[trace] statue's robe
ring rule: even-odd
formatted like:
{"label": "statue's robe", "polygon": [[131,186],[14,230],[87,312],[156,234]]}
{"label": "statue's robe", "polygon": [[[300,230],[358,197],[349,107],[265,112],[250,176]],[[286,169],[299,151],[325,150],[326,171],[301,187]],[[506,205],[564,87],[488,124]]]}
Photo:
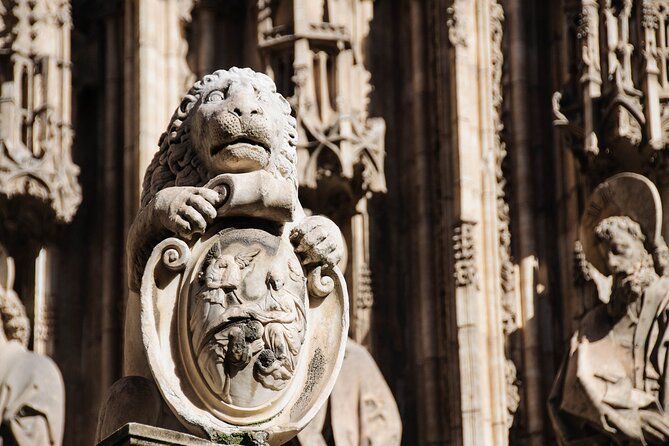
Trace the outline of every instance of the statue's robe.
{"label": "statue's robe", "polygon": [[64,385],[59,371],[55,364],[47,357],[28,351],[17,341],[0,342],[0,446],[61,446],[64,424]]}
{"label": "statue's robe", "polygon": [[669,413],[664,413],[669,403],[669,374],[667,369],[669,338],[669,278],[660,278],[648,287],[641,298],[636,311],[629,311],[618,320],[613,320],[605,305],[598,306],[585,315],[578,330],[572,337],[569,351],[557,376],[549,401],[549,411],[560,444],[569,446],[623,444],[646,444],[641,428],[639,417],[639,410],[649,410],[663,415],[669,425]]}
{"label": "statue's robe", "polygon": [[306,446],[324,446],[328,445],[343,446],[399,446],[401,442],[402,425],[397,405],[387,384],[373,358],[364,347],[348,338],[345,356],[339,376],[328,402],[291,444]]}

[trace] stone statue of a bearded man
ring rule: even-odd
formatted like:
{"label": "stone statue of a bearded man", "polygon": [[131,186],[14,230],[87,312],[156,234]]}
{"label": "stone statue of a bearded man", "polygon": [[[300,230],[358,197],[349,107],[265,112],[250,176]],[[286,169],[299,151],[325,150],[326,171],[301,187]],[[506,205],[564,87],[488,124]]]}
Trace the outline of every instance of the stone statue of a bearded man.
{"label": "stone statue of a bearded man", "polygon": [[669,310],[669,278],[658,275],[666,246],[659,233],[661,225],[661,207],[657,191],[647,179],[635,174],[621,174],[608,180],[597,188],[586,210],[581,236],[588,259],[598,271],[611,279],[610,296],[600,296],[602,303],[586,313],[571,340],[567,357],[557,377],[550,400],[550,414],[560,445],[624,445],[669,444],[669,415],[666,411],[669,404],[668,384]]}

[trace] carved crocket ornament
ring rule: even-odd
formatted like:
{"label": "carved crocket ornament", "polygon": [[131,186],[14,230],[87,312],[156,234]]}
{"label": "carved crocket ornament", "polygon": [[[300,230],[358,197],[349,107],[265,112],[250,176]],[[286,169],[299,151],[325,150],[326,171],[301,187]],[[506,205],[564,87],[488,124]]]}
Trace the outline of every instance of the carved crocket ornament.
{"label": "carved crocket ornament", "polygon": [[[598,279],[599,304],[585,314],[571,340],[565,360],[556,378],[549,402],[549,411],[559,444],[564,445],[648,445],[669,445],[669,350],[669,279],[666,274],[666,245],[661,235],[662,213],[660,197],[653,183],[643,176],[631,173],[623,173],[610,178],[596,188],[588,203],[581,223],[580,236],[586,269],[608,280]],[[602,289],[607,282],[610,289]]]}
{"label": "carved crocket ornament", "polygon": [[128,244],[131,291],[139,291],[140,318],[130,302],[128,306],[127,325],[136,320],[141,329],[142,344],[135,344],[145,355],[160,398],[153,394],[151,401],[162,400],[170,410],[139,414],[140,420],[130,420],[131,392],[151,394],[151,385],[136,376],[116,385],[99,420],[98,438],[104,438],[123,421],[138,421],[175,429],[180,425],[192,434],[221,443],[281,445],[298,433],[320,409],[333,387],[342,361],[348,328],[348,297],[343,277],[336,266],[343,252],[343,237],[334,223],[322,216],[306,216],[298,200],[296,170],[296,124],[287,101],[277,91],[271,78],[248,69],[233,68],[214,72],[195,83],[176,110],[145,177],[141,209],[131,229]]}

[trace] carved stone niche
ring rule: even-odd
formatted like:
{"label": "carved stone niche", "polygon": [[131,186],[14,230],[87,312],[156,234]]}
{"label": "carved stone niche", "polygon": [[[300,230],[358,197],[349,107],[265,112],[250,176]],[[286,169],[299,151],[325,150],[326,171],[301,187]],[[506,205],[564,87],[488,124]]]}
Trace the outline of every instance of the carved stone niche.
{"label": "carved stone niche", "polygon": [[[194,85],[176,111],[146,176],[141,210],[131,229],[128,248],[132,290],[140,289],[141,347],[128,336],[127,357],[145,356],[163,401],[182,426],[194,435],[216,442],[268,445],[280,445],[291,439],[314,417],[329,396],[341,367],[348,329],[348,296],[345,282],[337,266],[344,247],[341,234],[333,222],[322,216],[306,216],[297,197],[295,127],[288,102],[277,92],[273,82],[263,74],[235,67],[208,75]],[[98,435],[100,440],[126,422],[147,420],[152,405],[147,402],[143,412],[140,397],[127,390],[132,378],[139,388],[152,389],[138,376],[116,383],[100,416]],[[129,302],[127,317],[132,325],[136,304]],[[154,420],[154,426],[175,428]]]}
{"label": "carved stone niche", "polygon": [[65,0],[47,1],[17,0],[0,4],[0,227],[13,234],[41,235],[55,223],[67,223],[71,221],[82,199],[80,186],[77,182],[79,168],[72,162],[71,153],[73,134],[71,122],[70,73],[70,2]]}
{"label": "carved stone niche", "polygon": [[669,78],[667,70],[668,44],[665,36],[669,15],[669,4],[666,0],[620,1],[569,0],[564,2],[565,39],[563,43],[566,60],[575,61],[570,67],[567,81],[562,89],[553,96],[554,125],[561,130],[565,147],[572,150],[586,170],[601,180],[620,168],[651,173],[667,167],[668,156],[666,149],[669,132]]}

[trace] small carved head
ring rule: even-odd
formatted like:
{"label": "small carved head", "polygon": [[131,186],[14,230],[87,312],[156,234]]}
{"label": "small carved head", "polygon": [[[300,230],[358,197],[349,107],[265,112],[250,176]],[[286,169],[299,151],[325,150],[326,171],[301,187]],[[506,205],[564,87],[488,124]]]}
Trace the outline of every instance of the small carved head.
{"label": "small carved head", "polygon": [[222,288],[225,292],[236,290],[241,284],[243,278],[242,274],[242,270],[249,266],[253,259],[260,251],[257,249],[244,251],[234,255],[222,253],[222,248],[219,243],[215,243],[205,258],[200,277],[201,282],[209,289],[215,289]]}
{"label": "small carved head", "polygon": [[0,330],[4,330],[4,334],[8,340],[15,340],[25,346],[28,344],[30,329],[30,323],[22,303],[17,294],[11,289],[7,290],[0,286]]}
{"label": "small carved head", "polygon": [[645,237],[639,224],[626,216],[613,216],[602,220],[595,228],[595,232],[599,241],[599,247],[604,258],[607,270],[605,273],[611,275],[629,276],[644,268],[653,266],[652,259],[645,247]]}
{"label": "small carved head", "polygon": [[228,361],[235,365],[247,365],[251,358],[250,346],[246,341],[243,328],[239,327],[234,327],[230,330],[228,348],[226,357]]}

